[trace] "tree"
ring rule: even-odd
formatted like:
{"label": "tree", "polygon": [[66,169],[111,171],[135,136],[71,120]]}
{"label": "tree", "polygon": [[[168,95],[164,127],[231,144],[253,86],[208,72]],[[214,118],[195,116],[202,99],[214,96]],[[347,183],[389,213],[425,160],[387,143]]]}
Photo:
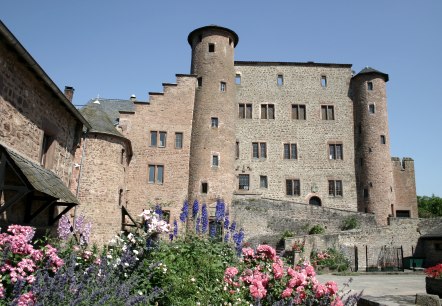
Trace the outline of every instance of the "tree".
{"label": "tree", "polygon": [[419,217],[423,218],[436,217],[442,217],[442,198],[438,197],[433,194],[431,197],[427,196],[417,196]]}

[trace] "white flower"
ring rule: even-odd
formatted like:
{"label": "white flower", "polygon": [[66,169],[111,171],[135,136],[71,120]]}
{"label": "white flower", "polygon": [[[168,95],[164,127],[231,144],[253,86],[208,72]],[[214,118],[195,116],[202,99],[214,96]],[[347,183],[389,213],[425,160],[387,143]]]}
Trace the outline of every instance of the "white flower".
{"label": "white flower", "polygon": [[143,295],[142,291],[138,291],[139,296],[140,295]]}
{"label": "white flower", "polygon": [[106,257],[109,259],[112,259],[112,255],[110,254],[109,253]]}
{"label": "white flower", "polygon": [[130,264],[126,262],[125,264],[124,262],[124,266],[128,267],[129,265]]}
{"label": "white flower", "polygon": [[191,279],[192,282],[195,282],[196,280],[193,276]]}
{"label": "white flower", "polygon": [[133,250],[133,253],[136,255],[140,254],[139,253],[139,251],[135,250]]}

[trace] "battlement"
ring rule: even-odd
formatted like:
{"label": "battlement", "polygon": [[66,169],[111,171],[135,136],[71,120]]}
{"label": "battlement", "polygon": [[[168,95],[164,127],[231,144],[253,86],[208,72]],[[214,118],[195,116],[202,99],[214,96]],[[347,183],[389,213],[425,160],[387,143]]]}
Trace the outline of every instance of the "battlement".
{"label": "battlement", "polygon": [[393,170],[398,169],[405,171],[405,170],[414,171],[414,161],[412,158],[408,157],[403,157],[402,159],[398,157],[391,157],[392,164],[393,168]]}

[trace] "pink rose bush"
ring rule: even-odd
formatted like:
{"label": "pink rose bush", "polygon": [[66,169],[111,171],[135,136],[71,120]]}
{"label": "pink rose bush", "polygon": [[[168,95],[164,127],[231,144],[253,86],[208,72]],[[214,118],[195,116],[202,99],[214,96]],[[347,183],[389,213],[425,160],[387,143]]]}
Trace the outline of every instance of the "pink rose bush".
{"label": "pink rose bush", "polygon": [[[0,263],[0,270],[1,274],[0,283],[0,299],[4,299],[18,281],[24,286],[33,284],[35,280],[35,271],[46,268],[53,272],[57,272],[64,263],[62,259],[57,254],[57,249],[48,244],[39,249],[35,249],[32,243],[32,239],[35,233],[35,229],[29,226],[11,225],[8,228],[6,233],[0,233],[0,249],[3,259]],[[35,299],[32,292],[28,292],[18,297],[17,305],[34,305]]]}
{"label": "pink rose bush", "polygon": [[241,264],[237,267],[229,267],[225,270],[224,277],[224,290],[227,294],[228,302],[236,303],[241,300],[249,305],[259,301],[260,305],[271,305],[276,302],[291,304],[296,305],[326,305],[339,306],[344,304],[338,294],[338,288],[336,283],[332,281],[322,284],[316,279],[316,275],[314,267],[307,261],[293,268],[289,267],[284,267],[284,263],[276,254],[275,250],[271,247],[267,245],[259,245],[255,250],[248,248],[241,249],[243,257]]}

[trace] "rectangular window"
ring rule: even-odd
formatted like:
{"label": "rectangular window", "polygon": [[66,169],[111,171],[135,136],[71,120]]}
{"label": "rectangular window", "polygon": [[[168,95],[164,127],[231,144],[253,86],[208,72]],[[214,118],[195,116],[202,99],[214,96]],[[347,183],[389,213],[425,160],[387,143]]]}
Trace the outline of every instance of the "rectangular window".
{"label": "rectangular window", "polygon": [[216,128],[218,128],[218,118],[216,117],[212,117],[211,120],[211,127]]}
{"label": "rectangular window", "polygon": [[240,85],[241,83],[241,75],[240,74],[236,74],[235,79],[235,83],[236,85]]}
{"label": "rectangular window", "polygon": [[284,144],[284,159],[297,159],[297,144],[296,144],[286,143],[288,144]]}
{"label": "rectangular window", "polygon": [[283,75],[281,74],[279,75],[277,75],[277,86],[283,86],[284,81],[283,79]]}
{"label": "rectangular window", "polygon": [[275,108],[273,104],[262,104],[261,107],[261,119],[275,119]]}
{"label": "rectangular window", "polygon": [[329,196],[337,197],[338,196],[342,197],[343,193],[342,186],[342,181],[340,180],[329,180]]}
{"label": "rectangular window", "polygon": [[226,82],[220,82],[220,90],[221,92],[225,92],[226,90]]}
{"label": "rectangular window", "polygon": [[261,143],[255,142],[253,143],[252,144],[252,157],[255,159],[263,159],[267,158],[266,145],[266,143]]}
{"label": "rectangular window", "polygon": [[198,87],[201,87],[202,85],[202,77],[198,77],[197,79],[197,83]]}
{"label": "rectangular window", "polygon": [[250,186],[249,185],[249,175],[247,174],[239,174],[239,190],[249,190]]}
{"label": "rectangular window", "polygon": [[329,144],[329,159],[334,160],[342,160],[343,158],[343,145],[341,144]]}
{"label": "rectangular window", "polygon": [[151,184],[163,184],[164,178],[164,166],[162,165],[149,165],[149,173],[148,182]]}
{"label": "rectangular window", "polygon": [[381,135],[380,138],[381,145],[382,144],[386,144],[386,139],[385,135]]}
{"label": "rectangular window", "polygon": [[364,198],[368,198],[369,196],[369,194],[368,189],[364,189],[363,192],[363,194]]}
{"label": "rectangular window", "polygon": [[239,118],[242,119],[251,119],[252,117],[252,104],[244,104],[240,103],[239,106]]}
{"label": "rectangular window", "polygon": [[323,88],[327,87],[327,80],[326,76],[321,76],[321,85]]}
{"label": "rectangular window", "polygon": [[321,108],[322,120],[334,120],[334,106],[330,105],[322,105]]}
{"label": "rectangular window", "polygon": [[202,182],[201,187],[201,193],[206,194],[208,193],[208,183],[206,182]]}
{"label": "rectangular window", "polygon": [[176,132],[175,135],[175,148],[177,149],[181,149],[183,146],[183,133],[179,132]]}
{"label": "rectangular window", "polygon": [[300,196],[300,180],[287,179],[286,182],[286,195],[289,196]]}
{"label": "rectangular window", "polygon": [[268,188],[268,183],[267,176],[260,176],[260,188]]}
{"label": "rectangular window", "polygon": [[306,107],[305,105],[297,104],[292,104],[292,119],[299,120],[305,120],[306,118]]}
{"label": "rectangular window", "polygon": [[369,107],[369,113],[374,114],[375,112],[375,105],[374,104],[370,104]]}
{"label": "rectangular window", "polygon": [[211,43],[208,44],[209,52],[215,52],[215,44]]}
{"label": "rectangular window", "polygon": [[54,152],[55,148],[55,144],[54,137],[51,136],[47,134],[44,134],[43,137],[41,148],[40,160],[40,164],[45,168],[51,168],[53,163]]}
{"label": "rectangular window", "polygon": [[399,218],[408,218],[412,217],[410,215],[410,211],[408,210],[396,210],[396,217]]}
{"label": "rectangular window", "polygon": [[236,141],[236,145],[235,156],[236,159],[239,159],[240,152],[239,141]]}
{"label": "rectangular window", "polygon": [[166,147],[166,137],[167,133],[165,132],[159,132],[159,142],[158,147]]}
{"label": "rectangular window", "polygon": [[157,145],[157,138],[158,132],[156,131],[152,131],[150,132],[151,138],[150,146],[156,147]]}
{"label": "rectangular window", "polygon": [[212,166],[214,167],[218,167],[219,165],[219,156],[217,155],[212,155]]}
{"label": "rectangular window", "polygon": [[373,89],[373,83],[371,82],[367,82],[367,89],[370,91],[374,90]]}

